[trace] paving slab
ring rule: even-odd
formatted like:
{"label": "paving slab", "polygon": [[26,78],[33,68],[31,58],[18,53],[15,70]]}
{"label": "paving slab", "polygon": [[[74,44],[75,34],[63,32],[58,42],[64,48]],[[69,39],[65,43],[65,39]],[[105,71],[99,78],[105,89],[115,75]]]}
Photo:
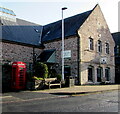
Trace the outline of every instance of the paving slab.
{"label": "paving slab", "polygon": [[76,86],[64,88],[60,88],[52,89],[42,90],[32,91],[35,92],[40,92],[54,94],[69,94],[67,95],[72,94],[77,94],[84,93],[97,92],[106,91],[115,90],[119,90],[120,89],[119,85],[86,85],[84,86]]}

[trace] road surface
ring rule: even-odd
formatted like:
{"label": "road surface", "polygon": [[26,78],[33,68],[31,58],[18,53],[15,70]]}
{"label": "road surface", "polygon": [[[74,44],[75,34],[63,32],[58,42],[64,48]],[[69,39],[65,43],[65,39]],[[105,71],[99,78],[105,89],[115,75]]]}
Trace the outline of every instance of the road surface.
{"label": "road surface", "polygon": [[28,92],[8,93],[3,95],[3,97],[2,108],[3,112],[118,112],[118,91],[116,90],[112,91],[109,91],[105,92],[88,94],[78,95],[55,95],[46,93],[32,92]]}

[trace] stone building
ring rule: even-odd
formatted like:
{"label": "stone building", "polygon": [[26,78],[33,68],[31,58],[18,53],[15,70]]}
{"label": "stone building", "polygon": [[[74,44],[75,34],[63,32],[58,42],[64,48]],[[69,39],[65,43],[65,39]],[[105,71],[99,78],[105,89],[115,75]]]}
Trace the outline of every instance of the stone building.
{"label": "stone building", "polygon": [[[72,55],[67,58],[65,58],[65,76],[68,75],[74,76],[76,79],[76,83],[83,84],[91,84],[95,83],[96,84],[106,80],[107,81],[111,81],[109,82],[114,83],[115,74],[114,57],[114,47],[115,45],[111,34],[109,30],[109,28],[105,20],[99,5],[96,5],[92,10],[65,19],[65,51],[70,53]],[[43,42],[45,46],[45,50],[56,49],[56,60],[58,64],[59,62],[59,68],[58,68],[61,72],[61,21],[57,21],[57,22],[49,24],[43,27],[42,43]]]}
{"label": "stone building", "polygon": [[[68,18],[67,17],[64,21],[65,27],[65,63],[65,77],[68,76],[73,76],[75,79],[75,83],[78,84],[98,84],[102,82],[103,81],[109,81],[114,84],[115,73],[114,56],[114,47],[115,45],[111,34],[108,26],[105,20],[101,10],[98,4],[91,10]],[[2,18],[1,22],[3,26],[2,27],[3,36],[2,37],[3,41],[2,43],[3,47],[2,52],[3,54],[2,61],[21,61],[29,63],[33,63],[33,61],[37,56],[37,61],[45,62],[46,64],[51,65],[51,68],[56,70],[59,73],[61,73],[61,43],[62,29],[61,31],[62,26],[62,22],[61,20],[44,26],[37,25],[23,20],[17,19],[16,20],[15,24],[20,25],[18,26],[10,26],[8,21],[3,19]],[[44,43],[44,49],[40,46]],[[9,25],[9,26],[6,26],[6,22]]]}
{"label": "stone building", "polygon": [[120,32],[115,32],[117,33],[112,33],[113,38],[115,42],[115,49],[114,47],[115,53],[115,83],[116,83],[120,84]]}
{"label": "stone building", "polygon": [[[29,64],[33,63],[34,57],[35,59],[34,55],[37,54],[41,53],[40,38],[40,37],[42,30],[42,26],[20,19],[16,18],[16,16],[13,11],[5,8],[1,8],[5,12],[1,12],[0,19],[1,30],[3,30],[0,32],[2,39],[2,48],[1,46],[2,51],[1,52],[0,61],[4,63],[9,63],[15,61],[21,61],[25,62],[29,67]],[[8,11],[10,14],[7,13]],[[1,9],[0,11],[2,11]],[[10,18],[9,16],[10,15]]]}

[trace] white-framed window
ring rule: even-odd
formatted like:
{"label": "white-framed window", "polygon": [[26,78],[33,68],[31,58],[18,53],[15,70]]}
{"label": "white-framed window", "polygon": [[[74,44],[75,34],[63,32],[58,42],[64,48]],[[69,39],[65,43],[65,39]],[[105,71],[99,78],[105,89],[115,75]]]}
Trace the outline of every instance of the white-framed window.
{"label": "white-framed window", "polygon": [[105,43],[105,53],[108,54],[109,54],[109,43]]}
{"label": "white-framed window", "polygon": [[94,42],[93,38],[90,37],[89,40],[89,50],[94,50]]}
{"label": "white-framed window", "polygon": [[102,43],[99,39],[98,41],[98,52],[101,52],[102,54]]}

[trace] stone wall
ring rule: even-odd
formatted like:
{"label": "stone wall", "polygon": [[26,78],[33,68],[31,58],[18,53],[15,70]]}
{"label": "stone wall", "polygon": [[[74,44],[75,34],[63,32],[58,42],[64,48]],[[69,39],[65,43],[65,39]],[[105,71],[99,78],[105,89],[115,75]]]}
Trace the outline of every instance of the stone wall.
{"label": "stone wall", "polygon": [[[88,82],[88,67],[89,65],[94,66],[94,82],[98,82],[96,80],[97,73],[96,72],[96,68],[99,66],[103,67],[103,78],[105,75],[105,68],[108,67],[110,68],[110,74],[111,82],[114,82],[115,73],[114,68],[114,47],[115,45],[112,37],[107,24],[102,13],[100,8],[99,5],[93,10],[93,11],[87,19],[83,24],[78,31],[78,33],[80,37],[80,48],[81,54],[80,52],[81,62],[81,84],[84,84]],[[90,50],[89,47],[89,40],[90,36],[94,41],[94,50]],[[102,41],[102,53],[98,52],[98,44],[97,46],[98,40]],[[105,43],[109,43],[110,49],[109,48],[110,53],[108,54],[105,53]],[[107,64],[100,64],[100,58],[103,58],[101,57],[106,57],[107,59]]]}
{"label": "stone wall", "polygon": [[[27,63],[33,63],[33,47],[21,45],[10,43],[8,43],[2,42],[2,57],[3,61],[8,61],[12,62],[17,61],[21,61]],[[38,55],[42,52],[42,50],[38,48],[35,48],[35,54]]]}
{"label": "stone wall", "polygon": [[[105,77],[105,68],[108,67],[110,68],[110,80],[113,84],[115,76],[114,63],[114,47],[115,45],[112,37],[107,24],[102,13],[100,8],[99,5],[97,5],[90,15],[80,28],[78,31],[79,38],[80,42],[78,42],[78,37],[76,36],[65,38],[65,50],[71,50],[71,58],[69,58],[65,59],[65,65],[67,65],[71,67],[71,76],[78,77],[78,72],[80,72],[80,80],[81,84],[85,84],[88,83],[88,66],[90,66],[90,65],[94,67],[93,76],[93,83],[97,83],[97,70],[96,70],[100,65],[103,69],[103,77]],[[28,63],[32,63],[33,61],[33,47],[20,45],[11,43],[7,43],[3,42],[2,47],[2,53],[3,57],[2,57],[4,61],[22,61]],[[61,57],[61,53],[62,41],[60,40],[55,40],[57,41],[53,41],[45,43],[45,48],[44,50],[55,49],[56,49],[56,63],[59,63],[59,65],[60,66],[56,67],[58,73],[61,73],[61,64],[62,60]],[[89,39],[90,37],[93,38],[94,42],[94,50],[90,50],[89,47]],[[98,46],[97,44],[98,40],[101,40],[102,42],[102,53],[100,53],[96,50],[98,50]],[[108,54],[105,53],[105,43],[109,43],[110,47],[110,53]],[[103,58],[101,57],[106,57],[107,59],[107,64],[100,64],[100,58]],[[36,48],[35,49],[35,53],[37,57],[43,50],[42,49]],[[78,68],[78,55],[80,58],[80,71]],[[81,48],[78,50],[78,48],[79,46]],[[78,46],[78,44],[79,44],[81,45]],[[78,53],[79,50],[79,55],[78,54]]]}
{"label": "stone wall", "polygon": [[[71,58],[65,59],[65,65],[67,65],[71,67],[71,75],[73,76],[77,76],[78,67],[77,66],[77,52],[78,54],[77,50],[78,52],[77,43],[78,38],[76,37],[68,37],[70,38],[66,38],[65,41],[65,50],[71,50]],[[60,72],[61,74],[61,61],[62,63],[61,54],[61,49],[62,51],[61,46],[62,46],[61,42],[63,41],[59,40],[58,41],[50,42],[45,44],[45,50],[54,49],[56,49],[56,62],[59,63],[59,68],[57,69],[59,74]]]}
{"label": "stone wall", "polygon": [[[2,49],[1,54],[2,54],[1,62],[4,64],[5,63],[11,63],[17,61],[21,61],[26,63],[27,65],[27,72],[28,72],[32,71],[33,57],[33,51],[36,55],[37,57],[42,51],[41,49],[37,48],[33,49],[33,47],[23,45],[19,45],[14,43],[8,43],[2,42],[0,43],[2,46],[2,48],[1,47],[0,50]],[[9,91],[10,89],[10,85],[9,87],[11,80],[11,72],[8,72],[9,70],[3,67],[1,68],[3,69],[2,74],[0,70],[0,72],[2,76],[1,78],[0,76],[0,78],[2,81],[3,92],[4,91]]]}

